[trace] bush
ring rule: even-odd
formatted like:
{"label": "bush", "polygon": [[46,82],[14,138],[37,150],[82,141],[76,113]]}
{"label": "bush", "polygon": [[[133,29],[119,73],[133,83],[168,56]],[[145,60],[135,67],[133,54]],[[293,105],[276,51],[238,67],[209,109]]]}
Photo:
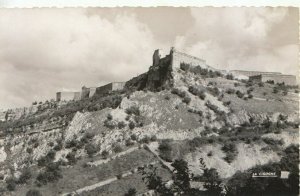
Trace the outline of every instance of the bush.
{"label": "bush", "polygon": [[226,77],[226,79],[231,80],[235,79],[234,78],[232,74],[227,74]]}
{"label": "bush", "polygon": [[96,146],[90,143],[88,143],[85,147],[86,153],[87,153],[89,157],[91,157],[95,154],[97,153],[98,149]]}
{"label": "bush", "polygon": [[132,140],[136,141],[137,139],[137,138],[136,134],[133,134],[130,136]]}
{"label": "bush", "polygon": [[149,136],[144,136],[144,138],[140,141],[143,143],[149,144],[150,143],[150,139]]}
{"label": "bush", "polygon": [[29,146],[26,150],[27,153],[31,154],[33,152],[32,148],[29,148]]}
{"label": "bush", "polygon": [[135,128],[135,125],[133,121],[130,121],[128,125],[131,130]]}
{"label": "bush", "polygon": [[127,139],[125,142],[126,147],[127,146],[131,146],[135,144],[134,143],[131,139]]}
{"label": "bush", "polygon": [[107,118],[104,122],[104,126],[110,129],[115,129],[116,126],[115,122],[108,119]]}
{"label": "bush", "polygon": [[218,96],[220,95],[220,92],[218,88],[217,87],[211,88],[212,87],[207,87],[207,89],[212,95],[217,97]]}
{"label": "bush", "polygon": [[108,159],[107,158],[109,154],[110,153],[106,150],[103,150],[101,154],[104,159]]}
{"label": "bush", "polygon": [[125,122],[121,121],[122,122],[118,122],[118,127],[119,129],[123,129],[126,125]]}
{"label": "bush", "polygon": [[46,156],[42,157],[38,160],[38,166],[46,166],[52,162],[54,160],[56,152],[52,150],[48,152]]}
{"label": "bush", "polygon": [[118,144],[113,147],[113,151],[116,153],[119,153],[123,151],[123,148]]}
{"label": "bush", "polygon": [[185,97],[184,97],[182,101],[187,104],[189,104],[191,102],[191,98],[187,96]]}
{"label": "bush", "polygon": [[243,98],[244,94],[238,90],[237,92],[236,90],[236,94],[239,98]]}
{"label": "bush", "polygon": [[163,159],[169,162],[172,162],[172,149],[171,140],[162,140],[160,144],[159,145],[158,150],[159,148],[159,156]]}
{"label": "bush", "polygon": [[26,196],[42,196],[41,192],[35,189],[30,189],[32,190],[27,191]]}
{"label": "bush", "polygon": [[204,100],[206,96],[204,90],[201,90],[199,89],[195,86],[190,86],[188,90],[189,90],[189,92],[196,96],[197,96],[201,99]]}
{"label": "bush", "polygon": [[229,94],[234,94],[235,92],[235,90],[231,88],[230,88],[226,90],[226,93]]}
{"label": "bush", "polygon": [[138,116],[140,115],[140,112],[139,107],[135,106],[131,106],[131,107],[126,109],[126,113],[129,115],[133,115]]}
{"label": "bush", "polygon": [[8,178],[6,181],[7,186],[5,187],[10,191],[14,191],[16,187],[16,180],[13,178]]}
{"label": "bush", "polygon": [[149,140],[153,141],[157,141],[157,137],[158,136],[154,135],[150,137],[152,138]]}
{"label": "bush", "polygon": [[231,163],[233,161],[237,154],[237,150],[236,145],[232,142],[227,142],[227,144],[226,142],[222,148],[222,150],[225,154],[226,152],[226,157],[223,159],[225,160],[229,163]]}
{"label": "bush", "polygon": [[25,168],[22,172],[17,182],[19,184],[23,184],[27,183],[27,182],[32,176],[31,170],[29,168]]}
{"label": "bush", "polygon": [[107,115],[107,120],[112,120],[113,118],[114,117],[110,114]]}
{"label": "bush", "polygon": [[75,155],[75,153],[73,152],[69,152],[66,157],[68,161],[68,162],[70,165],[74,165],[77,161]]}
{"label": "bush", "polygon": [[137,192],[135,188],[130,188],[127,193],[124,194],[124,196],[136,196]]}
{"label": "bush", "polygon": [[61,171],[59,167],[59,163],[51,163],[47,165],[45,170],[39,173],[36,179],[37,181],[35,182],[39,185],[44,185],[48,183],[49,182],[54,182],[58,180],[63,177],[62,176]]}
{"label": "bush", "polygon": [[253,97],[252,93],[251,95],[250,93],[248,96],[249,99],[252,99]]}

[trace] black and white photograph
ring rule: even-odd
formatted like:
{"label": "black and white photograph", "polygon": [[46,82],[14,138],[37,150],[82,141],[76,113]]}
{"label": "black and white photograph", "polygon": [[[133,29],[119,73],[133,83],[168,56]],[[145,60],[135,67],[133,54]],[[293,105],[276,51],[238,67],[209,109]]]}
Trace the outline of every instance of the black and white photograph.
{"label": "black and white photograph", "polygon": [[0,195],[9,196],[299,196],[299,7],[249,7],[243,6],[211,7],[102,7],[93,7],[64,7],[0,8]]}

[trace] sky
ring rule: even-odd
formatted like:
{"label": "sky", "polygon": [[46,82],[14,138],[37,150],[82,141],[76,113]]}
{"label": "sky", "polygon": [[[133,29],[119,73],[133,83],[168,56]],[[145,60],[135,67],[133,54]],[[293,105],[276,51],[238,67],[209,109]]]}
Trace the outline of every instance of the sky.
{"label": "sky", "polygon": [[100,86],[112,81],[125,81],[146,71],[152,63],[152,54],[155,49],[162,49],[166,55],[172,45],[178,50],[205,59],[209,65],[222,69],[236,69],[270,71],[277,71],[287,74],[297,74],[298,58],[299,16],[298,9],[294,8],[281,7],[273,8],[269,7],[251,8],[215,8],[211,7],[199,8],[174,8],[160,7],[158,8],[70,8],[0,9],[0,108],[4,109],[28,106],[34,101],[44,101],[55,97],[55,93],[59,91],[79,91],[83,85],[93,87]]}

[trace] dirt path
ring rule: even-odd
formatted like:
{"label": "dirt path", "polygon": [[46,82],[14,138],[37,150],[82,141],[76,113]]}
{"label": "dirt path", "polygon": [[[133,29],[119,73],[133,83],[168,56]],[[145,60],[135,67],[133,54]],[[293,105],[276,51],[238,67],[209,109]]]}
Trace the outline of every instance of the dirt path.
{"label": "dirt path", "polygon": [[98,166],[102,164],[108,163],[110,161],[115,159],[119,157],[130,153],[134,151],[140,149],[137,147],[134,147],[130,148],[125,151],[121,152],[116,155],[104,160],[102,159],[95,161],[86,163],[90,166]]}

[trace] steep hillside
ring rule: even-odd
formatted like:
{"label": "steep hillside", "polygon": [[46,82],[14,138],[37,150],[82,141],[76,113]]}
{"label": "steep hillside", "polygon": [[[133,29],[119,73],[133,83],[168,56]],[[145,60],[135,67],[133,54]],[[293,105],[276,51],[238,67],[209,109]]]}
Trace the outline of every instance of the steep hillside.
{"label": "steep hillside", "polygon": [[171,68],[166,60],[157,67],[151,67],[149,72],[127,82],[127,90],[94,97],[89,99],[37,110],[36,112],[21,119],[8,121],[0,124],[2,135],[0,153],[1,195],[22,195],[30,189],[38,190],[45,195],[71,194],[88,195],[123,195],[130,188],[135,188],[138,194],[147,192],[148,188],[141,180],[142,176],[136,169],[151,163],[160,168],[164,181],[171,180],[170,162],[180,158],[188,161],[190,170],[196,175],[202,175],[199,163],[201,157],[209,168],[216,168],[221,178],[226,180],[233,176],[237,171],[245,171],[255,166],[280,161],[283,152],[289,145],[298,143],[298,98],[294,88],[267,83],[255,84],[248,81],[233,80],[230,75],[224,75],[218,72],[185,65],[180,68]]}

